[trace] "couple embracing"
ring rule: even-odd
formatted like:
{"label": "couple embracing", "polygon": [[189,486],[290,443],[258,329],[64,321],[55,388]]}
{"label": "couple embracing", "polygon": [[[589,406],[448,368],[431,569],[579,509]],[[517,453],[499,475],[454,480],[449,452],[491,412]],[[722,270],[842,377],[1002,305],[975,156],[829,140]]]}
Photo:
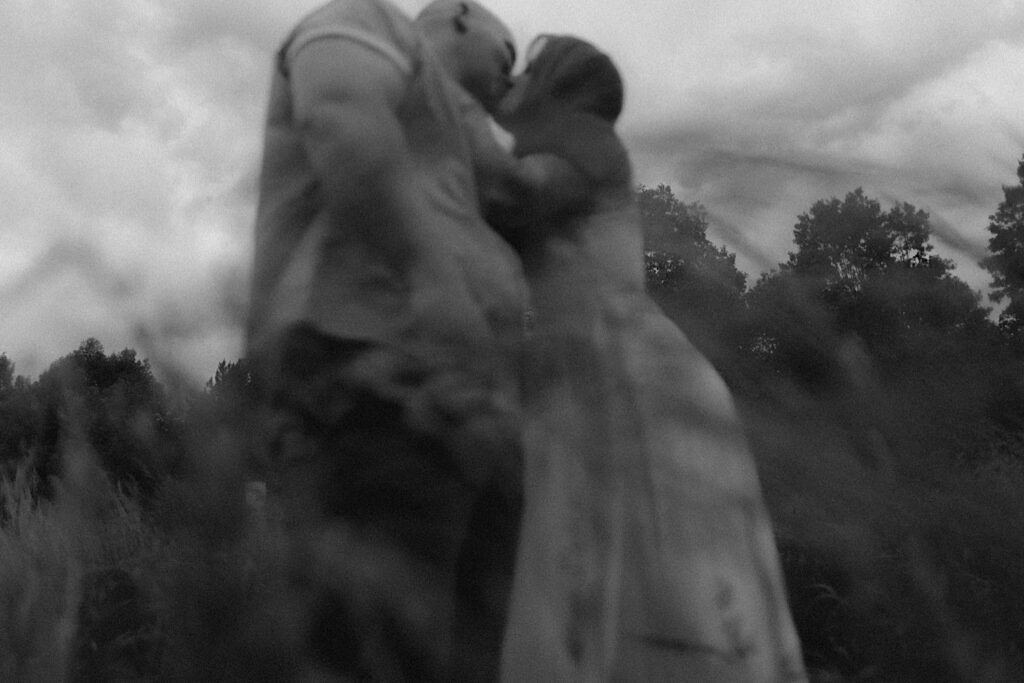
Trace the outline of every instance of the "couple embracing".
{"label": "couple embracing", "polygon": [[[296,677],[385,680],[803,681],[799,646],[788,610],[777,553],[756,475],[728,391],[711,366],[646,296],[629,158],[613,127],[623,106],[623,85],[611,60],[586,41],[547,35],[532,43],[524,72],[512,78],[516,50],[510,32],[493,14],[474,2],[436,0],[412,20],[380,0],[335,0],[302,20],[279,51],[271,91],[261,180],[248,343],[267,413],[265,442],[275,469],[270,486],[282,503],[292,543]],[[494,141],[488,114],[514,137],[512,154]]]}

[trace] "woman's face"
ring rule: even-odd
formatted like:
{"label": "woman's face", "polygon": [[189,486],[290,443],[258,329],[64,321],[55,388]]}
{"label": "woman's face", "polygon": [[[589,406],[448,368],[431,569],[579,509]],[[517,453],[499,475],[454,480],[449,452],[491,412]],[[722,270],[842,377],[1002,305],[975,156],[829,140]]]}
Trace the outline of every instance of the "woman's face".
{"label": "woman's face", "polygon": [[568,36],[541,36],[532,43],[527,55],[527,65],[524,71],[513,79],[510,89],[499,104],[496,119],[506,127],[525,115],[532,118],[554,106],[566,111],[587,112],[614,123],[621,112],[623,95],[621,77],[609,58],[587,42]]}
{"label": "woman's face", "polygon": [[540,36],[533,41],[529,47],[526,56],[526,66],[522,72],[511,79],[511,86],[499,104],[496,115],[497,121],[508,120],[522,103],[525,94],[529,87],[533,64],[543,50],[548,41],[547,36]]}
{"label": "woman's face", "polygon": [[508,120],[522,103],[523,97],[528,87],[530,75],[527,70],[511,78],[512,85],[500,102],[496,113],[496,117],[499,122],[503,120]]}
{"label": "woman's face", "polygon": [[534,66],[548,42],[549,38],[542,35],[534,39],[526,50],[526,65],[521,74],[512,78],[512,85],[499,105],[496,117],[499,123],[509,120],[522,103],[523,97],[529,87],[530,78],[534,72]]}

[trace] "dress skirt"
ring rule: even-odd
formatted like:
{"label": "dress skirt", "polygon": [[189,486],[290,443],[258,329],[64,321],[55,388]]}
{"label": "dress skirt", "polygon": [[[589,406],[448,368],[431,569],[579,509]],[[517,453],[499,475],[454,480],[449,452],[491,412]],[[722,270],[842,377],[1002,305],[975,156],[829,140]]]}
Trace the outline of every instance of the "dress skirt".
{"label": "dress skirt", "polygon": [[806,681],[796,632],[790,617],[779,559],[753,460],[728,389],[716,371],[639,287],[604,281],[582,263],[563,263],[535,274],[532,284],[536,314],[525,363],[524,511],[502,667],[504,681]]}

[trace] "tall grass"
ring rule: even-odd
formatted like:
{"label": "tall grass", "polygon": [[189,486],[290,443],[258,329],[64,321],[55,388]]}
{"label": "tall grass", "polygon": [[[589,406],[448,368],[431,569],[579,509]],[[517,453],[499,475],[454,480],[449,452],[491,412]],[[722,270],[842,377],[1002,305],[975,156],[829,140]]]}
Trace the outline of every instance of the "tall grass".
{"label": "tall grass", "polygon": [[70,439],[62,449],[63,475],[55,484],[53,499],[42,498],[27,463],[0,481],[0,681],[227,680],[287,680],[297,668],[289,649],[295,629],[285,588],[285,538],[280,526],[264,506],[247,506],[237,438],[206,424],[189,446],[190,471],[176,480],[165,481],[156,495],[145,499],[135,491],[113,486],[84,441]]}
{"label": "tall grass", "polygon": [[14,479],[0,482],[0,510],[4,521],[0,531],[0,680],[19,681],[65,680],[69,668],[75,632],[82,564],[78,557],[79,542],[72,530],[73,523],[66,510],[56,505],[35,504],[30,494],[27,472],[21,468]]}
{"label": "tall grass", "polygon": [[165,485],[155,512],[157,532],[165,536],[167,552],[151,567],[160,600],[164,638],[160,678],[175,681],[212,680],[267,681],[294,680],[298,675],[298,662],[294,653],[299,624],[296,607],[287,590],[287,538],[271,507],[247,499],[243,441],[236,431],[213,424],[203,424],[191,446],[191,472],[181,480]]}
{"label": "tall grass", "polygon": [[894,449],[886,445],[898,441],[878,433],[858,434],[828,415],[829,407],[804,405],[788,414],[748,407],[746,415],[787,576],[791,607],[804,645],[805,658],[815,680],[1007,682],[1021,680],[1024,667],[1024,460],[1013,446],[981,462],[937,450]]}
{"label": "tall grass", "polygon": [[[23,465],[11,476],[0,481],[0,672],[0,681],[56,681],[77,679],[84,657],[110,644],[125,649],[132,643],[96,643],[98,634],[83,626],[92,625],[90,610],[118,608],[104,592],[104,577],[123,575],[133,582],[144,579],[152,559],[160,552],[160,538],[144,520],[143,512],[131,492],[115,488],[95,462],[86,444],[79,439],[64,446],[65,476],[56,484],[53,499],[39,498],[30,468]],[[119,625],[108,635],[112,638],[154,638],[154,632],[118,633]],[[111,629],[111,623],[99,625]]]}
{"label": "tall grass", "polygon": [[[970,439],[973,451],[946,437],[925,443],[920,433],[900,429],[904,417],[887,422],[882,392],[873,389],[865,400],[786,393],[745,404],[743,411],[776,531],[794,614],[813,681],[854,681],[1007,683],[1023,679],[1024,657],[1024,445],[1017,431],[967,425],[993,433]],[[181,442],[188,466],[149,497],[111,484],[85,441],[70,427],[62,449],[63,473],[52,499],[37,498],[29,469],[22,467],[0,482],[0,681],[225,680],[268,681],[317,679],[298,656],[304,605],[289,593],[287,537],[269,507],[246,504],[248,440],[216,415],[198,415]]]}

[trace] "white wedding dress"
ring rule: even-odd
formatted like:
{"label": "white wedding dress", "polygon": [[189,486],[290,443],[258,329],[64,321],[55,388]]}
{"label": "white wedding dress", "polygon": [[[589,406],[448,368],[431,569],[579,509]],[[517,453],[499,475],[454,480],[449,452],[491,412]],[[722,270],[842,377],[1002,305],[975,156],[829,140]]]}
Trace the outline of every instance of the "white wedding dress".
{"label": "white wedding dress", "polygon": [[753,461],[727,387],[712,366],[650,299],[644,289],[641,236],[629,189],[623,188],[574,228],[548,240],[527,265],[536,318],[527,342],[525,394],[525,508],[503,657],[503,681],[805,681],[799,642],[788,609],[779,560]]}

